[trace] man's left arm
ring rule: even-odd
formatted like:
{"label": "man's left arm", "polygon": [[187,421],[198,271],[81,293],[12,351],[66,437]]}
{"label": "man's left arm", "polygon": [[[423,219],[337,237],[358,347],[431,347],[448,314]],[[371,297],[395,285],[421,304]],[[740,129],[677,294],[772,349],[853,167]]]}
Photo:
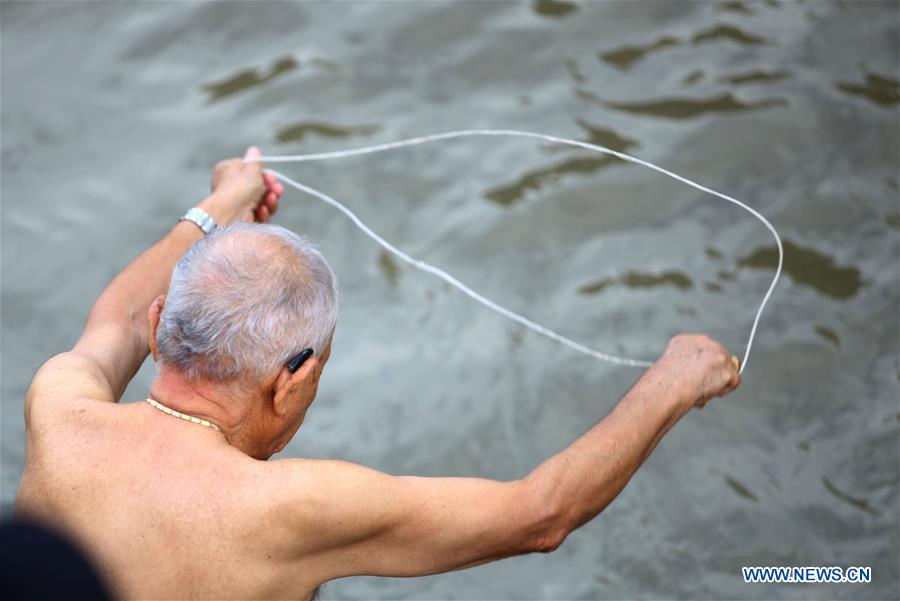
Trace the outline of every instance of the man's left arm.
{"label": "man's left arm", "polygon": [[[35,399],[63,395],[117,402],[149,353],[149,331],[148,310],[155,299],[166,294],[173,268],[186,250],[203,236],[203,231],[191,222],[181,221],[159,241],[143,253],[116,276],[99,297],[89,314],[84,331],[71,351],[54,356],[39,369],[34,378],[26,399],[26,416]],[[278,199],[285,189],[270,174],[262,172],[261,162],[232,159],[218,164],[213,171],[212,194],[197,205],[204,210],[221,226],[236,222],[266,222],[277,207]],[[260,155],[259,151],[252,147],[247,154],[248,158]]]}

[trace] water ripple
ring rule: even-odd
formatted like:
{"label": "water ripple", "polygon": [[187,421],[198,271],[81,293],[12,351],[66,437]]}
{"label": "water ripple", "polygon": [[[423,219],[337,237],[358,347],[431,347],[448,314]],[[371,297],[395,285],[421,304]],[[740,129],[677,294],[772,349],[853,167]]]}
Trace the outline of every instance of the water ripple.
{"label": "water ripple", "polygon": [[849,95],[861,96],[873,102],[883,106],[892,106],[900,103],[900,82],[896,79],[870,72],[864,72],[865,82],[861,84],[856,83],[840,82],[834,83],[837,89]]}
{"label": "water ripple", "polygon": [[748,33],[735,26],[727,24],[721,24],[706,30],[699,32],[693,36],[692,43],[697,44],[713,41],[725,40],[745,45],[765,45],[771,43],[771,40],[767,38]]}
{"label": "water ripple", "polygon": [[276,60],[268,70],[262,73],[257,69],[246,69],[239,72],[222,80],[202,86],[203,90],[208,93],[210,102],[215,102],[253,87],[262,85],[284,74],[297,68],[299,64],[297,60],[289,56]]}
{"label": "water ripple", "polygon": [[[602,52],[597,55],[601,60],[613,66],[624,70],[629,68],[634,64],[644,59],[649,55],[665,49],[680,46],[683,42],[677,37],[666,35],[652,42],[641,45],[628,45]],[[744,31],[736,26],[728,24],[720,24],[696,33],[691,37],[691,43],[695,45],[722,40],[749,46],[767,45],[771,43],[770,39]]]}
{"label": "water ripple", "polygon": [[657,274],[644,272],[630,271],[617,278],[604,278],[581,286],[577,291],[582,295],[594,295],[613,285],[621,285],[631,289],[652,288],[667,285],[671,285],[681,289],[688,289],[693,287],[693,281],[682,272],[672,270]]}
{"label": "water ripple", "polygon": [[584,90],[576,90],[576,95],[582,98],[602,105],[611,109],[631,113],[671,119],[688,119],[712,113],[730,113],[751,111],[774,107],[788,107],[787,99],[779,98],[768,98],[757,101],[749,102],[743,101],[737,98],[730,92],[723,93],[709,98],[667,98],[649,101],[631,102],[620,102],[604,100],[591,93]]}
{"label": "water ripple", "polygon": [[573,3],[562,0],[536,0],[532,6],[534,12],[542,16],[554,18],[564,16],[576,10],[577,6]]}
{"label": "water ripple", "polygon": [[[513,183],[494,188],[484,193],[487,199],[504,206],[510,206],[520,201],[529,190],[537,190],[546,184],[554,182],[564,175],[575,174],[591,174],[605,167],[622,162],[621,159],[608,155],[592,155],[588,156],[576,156],[548,166],[526,173]],[[625,152],[638,145],[637,141],[622,137],[612,130],[594,126],[579,118],[578,124],[589,133],[587,141],[592,144],[604,146],[613,150]]]}
{"label": "water ripple", "polygon": [[381,126],[377,124],[343,127],[321,122],[300,122],[284,127],[276,133],[276,141],[280,143],[297,142],[302,141],[306,136],[311,135],[336,139],[343,139],[351,137],[372,135],[380,130]]}
{"label": "water ripple", "polygon": [[[838,266],[832,257],[810,248],[802,247],[788,240],[783,240],[784,252],[784,273],[790,276],[795,283],[810,287],[824,295],[839,300],[846,300],[856,295],[863,285],[860,269],[853,266]],[[758,249],[749,255],[738,260],[738,265],[745,267],[772,269],[777,261],[777,249],[774,245]]]}
{"label": "water ripple", "polygon": [[749,72],[728,76],[719,77],[720,82],[732,85],[742,85],[755,83],[780,81],[791,77],[790,73],[786,71],[773,71],[755,70]]}
{"label": "water ripple", "polygon": [[626,46],[605,52],[599,54],[599,58],[605,62],[621,69],[627,69],[633,64],[643,59],[648,55],[663,49],[679,45],[680,41],[673,37],[666,36],[659,39],[652,43],[641,46]]}
{"label": "water ripple", "polygon": [[837,498],[863,512],[876,517],[881,515],[880,510],[873,506],[864,498],[854,496],[840,489],[827,477],[823,477],[822,480],[824,486],[827,491]]}

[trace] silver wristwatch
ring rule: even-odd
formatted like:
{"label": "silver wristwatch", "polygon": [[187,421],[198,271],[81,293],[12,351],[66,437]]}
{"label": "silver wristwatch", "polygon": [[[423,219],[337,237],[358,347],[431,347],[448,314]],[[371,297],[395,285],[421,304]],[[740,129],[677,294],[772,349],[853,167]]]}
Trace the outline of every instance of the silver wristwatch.
{"label": "silver wristwatch", "polygon": [[195,224],[207,235],[216,229],[217,225],[213,219],[202,209],[197,207],[193,207],[186,212],[178,221],[189,221]]}

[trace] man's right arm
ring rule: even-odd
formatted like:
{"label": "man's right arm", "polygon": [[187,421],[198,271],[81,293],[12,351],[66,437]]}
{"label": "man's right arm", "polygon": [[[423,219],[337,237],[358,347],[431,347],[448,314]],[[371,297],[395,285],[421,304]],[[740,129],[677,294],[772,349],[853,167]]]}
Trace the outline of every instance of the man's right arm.
{"label": "man's right arm", "polygon": [[559,516],[563,531],[570,532],[597,516],[623,489],[632,476],[648,457],[666,433],[695,406],[703,406],[711,397],[728,394],[740,384],[739,370],[724,347],[702,335],[684,335],[673,338],[662,358],[649,369],[610,414],[567,448],[542,464],[527,477],[538,488],[549,491],[549,502]]}
{"label": "man's right arm", "polygon": [[[353,464],[333,461],[289,460],[274,462],[281,493],[274,493],[290,504],[289,514],[276,517],[287,540],[282,541],[295,549],[297,559],[322,582],[348,575],[413,576],[445,572],[525,553],[555,550],[570,532],[599,514],[619,493],[662,438],[689,409],[733,390],[739,383],[739,373],[724,348],[704,336],[680,336],[673,339],[664,353],[609,415],[579,439],[519,481],[499,482],[474,478],[427,478],[391,476]],[[301,540],[289,540],[300,532],[310,533]]]}

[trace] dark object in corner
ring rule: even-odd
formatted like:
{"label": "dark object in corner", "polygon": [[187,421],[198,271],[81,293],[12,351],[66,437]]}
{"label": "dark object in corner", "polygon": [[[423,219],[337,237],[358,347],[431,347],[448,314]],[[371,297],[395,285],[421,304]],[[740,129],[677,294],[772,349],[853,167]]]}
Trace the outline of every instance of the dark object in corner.
{"label": "dark object in corner", "polygon": [[37,600],[60,599],[110,601],[111,597],[95,570],[80,550],[59,535],[40,525],[22,520],[13,520],[0,524],[0,585],[4,598],[20,600]]}

